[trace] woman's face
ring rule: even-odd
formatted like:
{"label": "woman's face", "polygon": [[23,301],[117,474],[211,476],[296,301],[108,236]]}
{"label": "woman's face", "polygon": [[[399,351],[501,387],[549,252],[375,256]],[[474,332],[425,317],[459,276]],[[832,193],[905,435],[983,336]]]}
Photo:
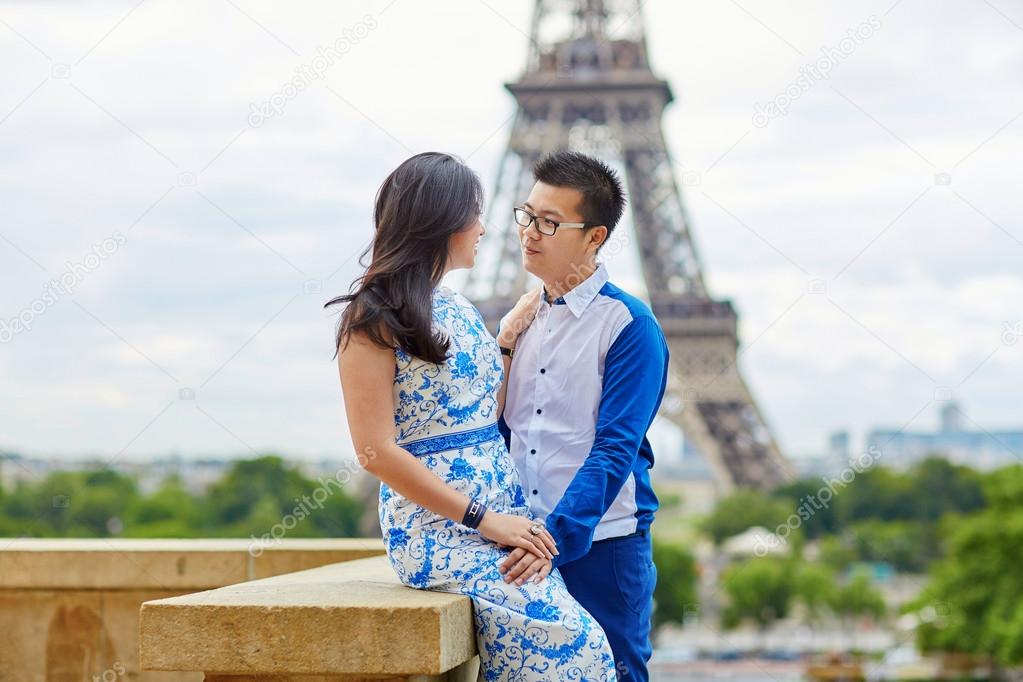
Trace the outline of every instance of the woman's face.
{"label": "woman's face", "polygon": [[471,223],[462,230],[451,235],[449,239],[449,257],[450,269],[472,268],[474,265],[480,239],[487,232],[480,219],[476,217]]}

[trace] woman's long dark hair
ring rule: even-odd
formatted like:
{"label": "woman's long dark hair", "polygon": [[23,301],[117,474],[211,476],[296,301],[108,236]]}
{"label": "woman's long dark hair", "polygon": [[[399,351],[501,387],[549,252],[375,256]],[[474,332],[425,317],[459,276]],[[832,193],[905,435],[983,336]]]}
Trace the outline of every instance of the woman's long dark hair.
{"label": "woman's long dark hair", "polygon": [[459,159],[449,154],[430,152],[415,155],[404,162],[386,178],[376,194],[374,218],[376,232],[373,242],[360,256],[360,265],[371,252],[372,259],[365,273],[350,285],[349,293],[330,300],[323,307],[346,303],[337,327],[335,349],[340,351],[354,332],[364,332],[373,343],[386,348],[400,348],[412,355],[433,363],[444,363],[449,346],[447,339],[437,335],[432,328],[433,290],[441,282],[447,261],[450,235],[468,227],[482,212],[483,188],[478,176]]}

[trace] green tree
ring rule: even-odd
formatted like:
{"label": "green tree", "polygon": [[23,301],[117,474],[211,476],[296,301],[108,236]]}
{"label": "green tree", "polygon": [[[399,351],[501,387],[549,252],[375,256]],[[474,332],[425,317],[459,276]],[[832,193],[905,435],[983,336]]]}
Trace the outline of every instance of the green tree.
{"label": "green tree", "polygon": [[911,478],[883,467],[877,466],[858,473],[847,487],[837,487],[835,495],[835,509],[841,528],[857,521],[867,519],[900,520],[915,518],[917,496]]}
{"label": "green tree", "polygon": [[126,513],[125,526],[123,535],[128,537],[175,538],[196,537],[199,524],[199,499],[185,488],[182,479],[176,474],[167,477],[155,491],[148,496],[139,497]]}
{"label": "green tree", "polygon": [[794,509],[788,500],[774,498],[753,489],[741,489],[717,503],[713,511],[701,524],[703,530],[709,534],[715,543],[719,545],[726,539],[742,532],[754,526],[762,526],[773,532],[786,521],[790,514],[794,513]]}
{"label": "green tree", "polygon": [[76,484],[76,491],[70,502],[71,516],[75,525],[88,529],[90,535],[101,537],[119,534],[118,526],[122,524],[126,511],[138,497],[137,483],[134,478],[117,472],[108,467],[80,472],[75,472]]}
{"label": "green tree", "polygon": [[330,489],[335,491],[322,501],[322,506],[309,516],[310,532],[316,536],[333,537],[356,537],[360,536],[359,521],[365,510],[365,504],[352,495],[335,492],[338,487],[336,480],[330,484]]}
{"label": "green tree", "polygon": [[801,479],[773,490],[771,496],[786,502],[790,510],[794,510],[800,518],[800,527],[805,538],[814,539],[839,530],[839,522],[834,506],[834,500],[822,481],[817,479]]}
{"label": "green tree", "polygon": [[938,521],[947,513],[953,512],[964,513],[980,510],[985,504],[981,474],[965,466],[954,464],[941,457],[929,457],[916,464],[909,473],[913,480],[913,488],[916,494],[915,499],[916,518],[925,521]]}
{"label": "green tree", "polygon": [[836,572],[842,572],[857,561],[858,559],[851,540],[838,535],[829,535],[820,539],[818,544],[819,552],[819,561]]}
{"label": "green tree", "polygon": [[1019,570],[1023,562],[1023,467],[1018,465],[994,471],[983,478],[982,485],[987,508],[974,514],[946,519],[943,528],[947,534],[947,555],[932,566],[930,580],[918,599],[906,605],[904,611],[915,613],[921,622],[917,630],[918,644],[925,651],[959,652],[990,657],[1004,666],[1017,666],[1023,663],[1023,573]]}
{"label": "green tree", "polygon": [[103,537],[117,533],[116,523],[138,496],[135,480],[106,467],[81,471],[57,471],[50,473],[40,481],[32,483],[20,482],[15,489],[6,496],[0,509],[0,531],[12,535],[84,537]]}
{"label": "green tree", "polygon": [[762,633],[775,621],[787,617],[795,594],[794,566],[791,561],[772,557],[750,559],[730,566],[724,572],[721,579],[729,602],[722,614],[722,625],[727,629],[735,628],[748,619],[756,624]]}
{"label": "green tree", "polygon": [[346,476],[324,477],[314,481],[303,475],[297,468],[285,464],[280,457],[271,455],[235,463],[222,479],[210,487],[200,506],[204,533],[230,537],[247,536],[299,537],[356,536],[362,504],[346,493],[341,481],[348,481]]}
{"label": "green tree", "polygon": [[924,572],[927,566],[941,554],[941,541],[935,523],[908,520],[898,521],[884,521],[877,519],[868,519],[852,524],[843,535],[843,539],[848,542],[857,561],[870,562],[889,562],[898,570],[906,572]]}
{"label": "green tree", "polygon": [[16,518],[20,518],[40,528],[43,534],[51,536],[65,535],[87,537],[93,534],[77,526],[72,512],[71,501],[77,501],[81,486],[81,476],[76,472],[57,471],[50,474],[36,484],[19,485],[12,504]]}
{"label": "green tree", "polygon": [[[252,459],[236,461],[222,478],[209,487],[203,501],[203,519],[207,527],[229,529],[238,534],[245,535],[266,530],[265,522],[274,518],[275,522],[285,513],[290,501],[299,496],[309,488],[308,481],[298,471],[285,465],[281,457],[272,454]],[[257,526],[253,527],[251,520],[257,508],[265,515],[268,510],[267,504],[272,504],[273,508],[265,518],[259,520]]]}
{"label": "green tree", "polygon": [[134,478],[104,467],[79,471],[54,471],[37,482],[20,482],[0,499],[0,535],[48,537],[102,537],[121,534],[127,537],[260,537],[274,531],[277,537],[349,537],[358,535],[358,521],[365,505],[345,492],[348,471],[339,471],[336,478],[325,477],[314,481],[303,475],[295,466],[286,465],[280,457],[269,456],[235,462],[224,476],[203,494],[191,494],[178,477],[168,477],[153,494],[141,495]]}
{"label": "green tree", "polygon": [[852,635],[854,648],[856,647],[855,640],[856,630],[853,626],[854,621],[857,617],[868,616],[879,619],[885,615],[886,605],[883,596],[879,590],[874,587],[869,574],[864,571],[856,571],[832,593],[831,609],[841,620],[844,626]]}
{"label": "green tree", "polygon": [[795,592],[796,598],[803,606],[805,610],[805,621],[810,624],[818,622],[834,602],[836,587],[836,575],[834,570],[823,564],[806,562],[799,565],[795,578]]}
{"label": "green tree", "polygon": [[832,593],[831,607],[835,614],[842,618],[847,619],[863,616],[871,616],[875,618],[882,618],[886,611],[886,606],[883,596],[879,590],[874,587],[869,573],[861,570],[853,572],[851,576]]}
{"label": "green tree", "polygon": [[692,553],[678,544],[655,541],[653,545],[653,557],[657,570],[657,581],[654,593],[655,608],[654,615],[654,628],[669,622],[684,624],[686,614],[698,606],[696,564]]}

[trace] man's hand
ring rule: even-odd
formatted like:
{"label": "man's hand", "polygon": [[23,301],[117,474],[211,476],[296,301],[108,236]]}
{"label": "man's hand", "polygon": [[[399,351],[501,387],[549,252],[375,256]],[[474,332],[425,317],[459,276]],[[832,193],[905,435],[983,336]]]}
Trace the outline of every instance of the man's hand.
{"label": "man's hand", "polygon": [[543,559],[521,548],[515,548],[498,569],[504,576],[504,582],[509,583],[514,581],[517,585],[521,585],[532,578],[537,584],[547,577],[552,569],[552,562],[548,559]]}

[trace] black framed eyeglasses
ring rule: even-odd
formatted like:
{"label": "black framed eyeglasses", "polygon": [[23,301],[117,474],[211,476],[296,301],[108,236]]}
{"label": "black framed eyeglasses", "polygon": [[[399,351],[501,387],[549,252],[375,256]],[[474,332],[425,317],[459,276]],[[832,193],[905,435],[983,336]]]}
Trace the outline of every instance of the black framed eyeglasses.
{"label": "black framed eyeglasses", "polygon": [[549,236],[553,236],[559,227],[563,228],[582,229],[599,225],[601,223],[577,222],[560,222],[548,218],[537,216],[531,213],[523,207],[515,207],[513,208],[516,223],[520,226],[526,228],[535,223],[537,230],[542,234]]}

